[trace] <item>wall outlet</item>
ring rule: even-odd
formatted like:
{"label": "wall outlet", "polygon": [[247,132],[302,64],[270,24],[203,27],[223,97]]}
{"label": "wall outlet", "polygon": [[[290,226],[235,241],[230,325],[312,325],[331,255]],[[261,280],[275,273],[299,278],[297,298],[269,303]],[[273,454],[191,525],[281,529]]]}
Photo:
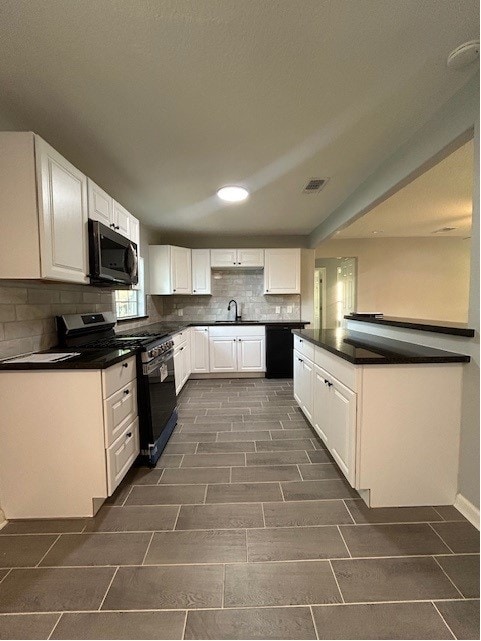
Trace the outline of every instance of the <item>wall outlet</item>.
{"label": "wall outlet", "polygon": [[275,311],[276,314],[280,314],[281,313],[281,309],[280,306],[276,306]]}
{"label": "wall outlet", "polygon": [[181,317],[183,316],[183,309],[178,309],[177,312],[178,316]]}
{"label": "wall outlet", "polygon": [[293,307],[291,306],[287,306],[286,310],[288,314],[291,314],[293,311]]}

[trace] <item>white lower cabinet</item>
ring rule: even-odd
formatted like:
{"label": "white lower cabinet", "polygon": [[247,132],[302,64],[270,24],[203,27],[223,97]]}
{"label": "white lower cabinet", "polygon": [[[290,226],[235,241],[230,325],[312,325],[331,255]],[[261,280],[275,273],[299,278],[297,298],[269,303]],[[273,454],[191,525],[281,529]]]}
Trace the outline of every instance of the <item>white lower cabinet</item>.
{"label": "white lower cabinet", "polygon": [[313,381],[314,363],[297,351],[294,351],[294,382],[295,380],[294,394],[297,401],[302,410],[308,419],[312,422],[313,406]]}
{"label": "white lower cabinet", "polygon": [[311,419],[303,408],[304,412],[321,438],[346,477],[353,486],[355,483],[355,463],[356,421],[356,394],[344,385],[325,370],[314,364],[312,380],[313,412]]}
{"label": "white lower cabinet", "polygon": [[209,338],[208,327],[193,327],[191,330],[191,367],[192,373],[210,373],[209,354]]}
{"label": "white lower cabinet", "polygon": [[383,507],[429,505],[453,505],[457,494],[460,425],[461,419],[462,364],[456,363],[375,364],[355,365],[312,343],[296,336],[294,355],[294,396],[304,414],[322,440],[346,478],[370,507]]}
{"label": "white lower cabinet", "polygon": [[174,352],[173,356],[176,394],[179,394],[191,373],[191,328],[186,328],[174,336]]}
{"label": "white lower cabinet", "polygon": [[[139,434],[136,392],[136,377],[135,356],[103,370],[31,370],[0,371],[0,394],[2,409],[0,425],[0,504],[7,519],[77,518],[93,516],[106,498],[113,493],[139,453]],[[19,483],[19,479],[36,479],[25,490],[25,483]]]}
{"label": "white lower cabinet", "polygon": [[265,372],[265,326],[259,326],[235,327],[221,326],[209,328],[209,341],[210,371],[214,373],[243,372]]}

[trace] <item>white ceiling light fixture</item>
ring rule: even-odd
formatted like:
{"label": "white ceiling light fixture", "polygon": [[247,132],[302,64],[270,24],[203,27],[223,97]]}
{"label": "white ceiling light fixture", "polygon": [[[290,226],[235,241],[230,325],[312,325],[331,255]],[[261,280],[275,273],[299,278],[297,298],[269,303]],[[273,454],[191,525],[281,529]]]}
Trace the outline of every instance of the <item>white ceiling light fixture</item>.
{"label": "white ceiling light fixture", "polygon": [[247,189],[243,187],[235,185],[227,185],[217,190],[217,196],[222,200],[226,202],[232,203],[236,203],[244,201],[249,197],[249,193]]}

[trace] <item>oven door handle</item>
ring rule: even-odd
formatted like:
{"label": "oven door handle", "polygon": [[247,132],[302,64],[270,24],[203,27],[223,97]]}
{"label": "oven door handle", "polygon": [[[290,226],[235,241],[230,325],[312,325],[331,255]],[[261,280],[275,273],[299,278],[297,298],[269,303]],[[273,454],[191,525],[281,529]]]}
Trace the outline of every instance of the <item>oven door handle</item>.
{"label": "oven door handle", "polygon": [[173,355],[173,349],[168,351],[157,357],[151,361],[143,365],[143,375],[147,375],[151,373],[160,366],[172,359]]}

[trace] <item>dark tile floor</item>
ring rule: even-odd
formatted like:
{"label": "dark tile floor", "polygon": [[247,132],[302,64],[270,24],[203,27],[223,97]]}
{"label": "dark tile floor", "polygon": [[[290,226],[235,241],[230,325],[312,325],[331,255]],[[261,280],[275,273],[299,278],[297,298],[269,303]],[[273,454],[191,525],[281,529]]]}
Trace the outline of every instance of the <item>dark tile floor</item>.
{"label": "dark tile floor", "polygon": [[94,519],[10,523],[0,531],[0,638],[108,639],[479,639],[479,534],[452,506],[369,509],[352,490],[296,407],[291,382],[259,379],[189,381],[180,397],[180,421],[156,469],[134,469]]}

